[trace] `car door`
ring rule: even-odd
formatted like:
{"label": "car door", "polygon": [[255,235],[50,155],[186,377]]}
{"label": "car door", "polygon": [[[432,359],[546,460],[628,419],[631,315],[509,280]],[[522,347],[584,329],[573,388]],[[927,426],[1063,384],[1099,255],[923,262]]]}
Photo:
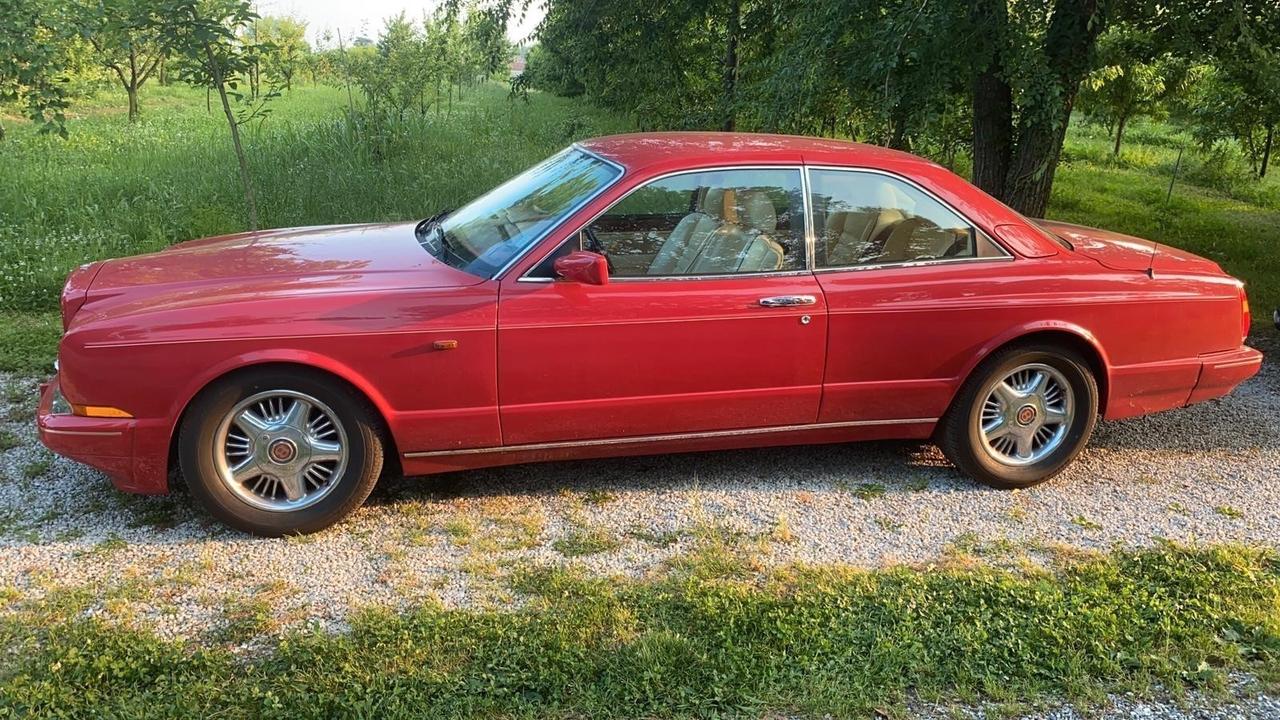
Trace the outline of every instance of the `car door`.
{"label": "car door", "polygon": [[[808,265],[801,171],[796,166],[708,170],[670,175],[646,183],[603,212],[521,278],[504,282],[499,310],[498,369],[502,432],[505,445],[664,435],[813,423],[818,415],[826,338],[826,315],[822,293]],[[608,256],[612,270],[607,284],[594,285],[555,279],[553,259],[582,245]]]}
{"label": "car door", "polygon": [[810,201],[815,223],[815,272],[828,303],[830,335],[820,422],[934,421],[945,412],[961,376],[982,343],[999,334],[1009,316],[990,312],[991,298],[1003,294],[1014,281],[1012,257],[968,219],[924,189],[904,179],[878,171],[841,168],[809,168]]}

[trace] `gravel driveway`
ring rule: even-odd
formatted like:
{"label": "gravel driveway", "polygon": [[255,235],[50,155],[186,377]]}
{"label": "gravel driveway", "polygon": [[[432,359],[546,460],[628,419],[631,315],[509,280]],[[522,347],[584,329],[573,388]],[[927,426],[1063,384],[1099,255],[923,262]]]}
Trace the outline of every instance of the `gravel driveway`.
{"label": "gravel driveway", "polygon": [[[731,544],[763,566],[794,561],[837,562],[866,566],[981,560],[1013,563],[1066,553],[1151,544],[1163,538],[1192,543],[1280,544],[1280,369],[1269,359],[1261,374],[1224,400],[1134,421],[1101,424],[1088,451],[1063,475],[1041,487],[1019,492],[991,491],[960,476],[931,445],[880,443],[699,454],[528,466],[386,482],[352,520],[317,536],[267,541],[224,530],[195,510],[184,492],[163,499],[120,495],[94,470],[51,456],[36,443],[31,420],[35,378],[0,377],[6,405],[0,455],[0,588],[11,598],[38,598],[59,590],[79,590],[97,597],[96,612],[173,637],[197,637],[254,616],[253,630],[266,633],[306,623],[340,629],[350,609],[377,604],[403,605],[433,598],[447,606],[499,607],[515,601],[504,577],[523,563],[575,563],[595,573],[658,573],[701,543]],[[1269,336],[1262,350],[1274,358],[1280,348]]]}

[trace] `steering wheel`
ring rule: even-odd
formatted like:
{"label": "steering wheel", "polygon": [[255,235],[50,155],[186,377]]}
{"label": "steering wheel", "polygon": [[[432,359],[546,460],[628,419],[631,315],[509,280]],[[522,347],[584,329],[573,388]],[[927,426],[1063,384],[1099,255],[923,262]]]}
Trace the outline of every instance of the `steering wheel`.
{"label": "steering wheel", "polygon": [[612,261],[600,242],[593,229],[588,225],[583,231],[587,241],[587,249],[605,257],[608,271],[612,275],[615,271]]}

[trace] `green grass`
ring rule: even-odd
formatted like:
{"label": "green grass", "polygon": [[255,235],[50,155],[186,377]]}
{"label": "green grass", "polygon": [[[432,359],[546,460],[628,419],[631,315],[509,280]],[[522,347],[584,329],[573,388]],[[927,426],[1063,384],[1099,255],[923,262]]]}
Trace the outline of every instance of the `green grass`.
{"label": "green grass", "polygon": [[602,528],[596,528],[574,527],[563,537],[554,541],[552,545],[556,551],[567,557],[577,557],[613,551],[621,547],[621,541]]}
{"label": "green grass", "polygon": [[356,618],[350,634],[301,633],[288,636],[261,656],[237,657],[228,649],[173,642],[79,618],[84,600],[46,599],[32,607],[15,598],[0,625],[0,640],[12,653],[0,669],[0,715],[87,717],[327,718],[332,717],[696,717],[723,715],[867,716],[878,710],[902,717],[911,695],[942,702],[1071,700],[1097,703],[1106,692],[1225,688],[1228,671],[1249,671],[1273,686],[1280,677],[1280,566],[1275,555],[1235,548],[1193,551],[1170,547],[1077,561],[1053,572],[944,569],[926,573],[906,569],[866,572],[800,568],[756,582],[696,582],[679,576],[657,581],[601,580],[550,568],[523,573],[517,583],[530,602],[520,611],[451,611],[432,606],[405,613],[373,611]]}

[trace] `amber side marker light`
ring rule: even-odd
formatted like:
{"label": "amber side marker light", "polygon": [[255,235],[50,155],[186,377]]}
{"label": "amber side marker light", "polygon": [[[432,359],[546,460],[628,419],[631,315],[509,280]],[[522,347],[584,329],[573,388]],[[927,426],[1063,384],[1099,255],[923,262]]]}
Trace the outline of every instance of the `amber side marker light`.
{"label": "amber side marker light", "polygon": [[1247,295],[1242,284],[1239,291],[1240,295],[1241,309],[1242,314],[1241,319],[1242,342],[1247,340],[1251,324],[1251,317],[1249,304]]}
{"label": "amber side marker light", "polygon": [[132,418],[133,416],[129,413],[114,407],[80,405],[72,404],[73,415],[86,417],[109,418]]}

